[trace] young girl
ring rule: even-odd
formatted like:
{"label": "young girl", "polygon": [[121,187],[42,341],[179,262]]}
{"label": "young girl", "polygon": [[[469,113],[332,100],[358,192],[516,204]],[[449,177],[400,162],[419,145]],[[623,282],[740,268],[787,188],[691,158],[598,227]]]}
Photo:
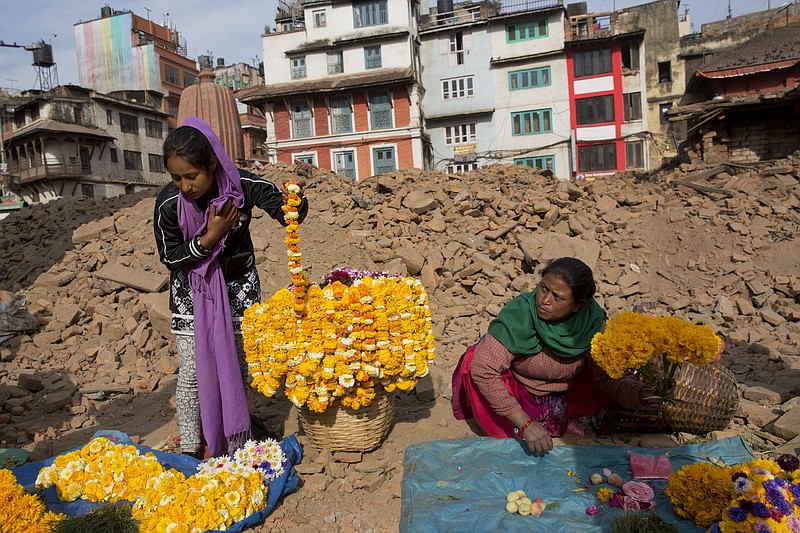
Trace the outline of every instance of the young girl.
{"label": "young girl", "polygon": [[[164,141],[164,163],[173,181],[158,194],[154,212],[155,239],[160,259],[170,271],[170,305],[179,361],[179,373],[176,391],[176,406],[181,448],[184,453],[203,455],[201,431],[210,454],[215,456],[234,450],[251,436],[250,418],[241,369],[246,369],[241,334],[241,322],[244,310],[260,300],[260,286],[249,228],[253,205],[258,206],[281,224],[286,225],[282,211],[283,193],[277,186],[243,170],[237,170],[209,125],[199,118],[190,117]],[[308,209],[307,200],[303,197],[299,212],[299,221],[304,219]]]}

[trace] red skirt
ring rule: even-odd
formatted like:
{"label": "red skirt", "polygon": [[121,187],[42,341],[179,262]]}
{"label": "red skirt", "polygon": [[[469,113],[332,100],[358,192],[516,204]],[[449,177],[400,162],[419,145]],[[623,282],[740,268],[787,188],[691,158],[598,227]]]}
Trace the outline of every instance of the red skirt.
{"label": "red skirt", "polygon": [[[610,398],[598,387],[589,370],[585,370],[576,378],[571,387],[566,393],[552,393],[544,395],[536,395],[527,390],[513,375],[508,369],[501,377],[504,385],[508,391],[519,403],[527,415],[544,426],[551,436],[557,437],[563,435],[567,428],[568,420],[592,415],[607,407]],[[474,419],[489,437],[503,438],[513,436],[514,425],[506,416],[498,415],[491,407],[470,376],[470,369],[476,346],[470,346],[462,356],[453,374],[452,381],[452,400],[455,419]]]}

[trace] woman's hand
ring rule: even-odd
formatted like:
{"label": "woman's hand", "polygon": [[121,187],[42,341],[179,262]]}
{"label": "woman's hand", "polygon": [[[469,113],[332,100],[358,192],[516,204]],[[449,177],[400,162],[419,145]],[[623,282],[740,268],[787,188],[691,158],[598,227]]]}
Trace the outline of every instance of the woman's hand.
{"label": "woman's hand", "polygon": [[[299,188],[298,196],[302,197],[304,194],[304,190],[306,183],[304,179],[296,179],[298,180],[293,180]],[[284,204],[288,197],[288,192],[286,188],[286,181],[284,181],[281,190],[283,198]]]}
{"label": "woman's hand", "polygon": [[552,438],[544,427],[537,422],[532,422],[525,430],[522,436],[531,452],[540,455],[546,455],[553,447],[553,443]]}
{"label": "woman's hand", "polygon": [[200,244],[204,247],[209,249],[215,245],[230,229],[239,219],[239,211],[229,199],[218,213],[213,203],[209,207],[209,213],[206,232],[200,239]]}

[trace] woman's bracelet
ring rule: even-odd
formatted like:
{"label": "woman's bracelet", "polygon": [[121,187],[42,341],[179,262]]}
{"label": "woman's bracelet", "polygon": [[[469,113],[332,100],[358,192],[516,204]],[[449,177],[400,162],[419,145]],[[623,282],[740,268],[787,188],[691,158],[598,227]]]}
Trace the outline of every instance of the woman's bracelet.
{"label": "woman's bracelet", "polygon": [[514,429],[517,438],[520,439],[524,439],[524,434],[528,427],[535,421],[531,418],[527,418],[529,419],[521,426],[517,429],[516,427],[515,430]]}

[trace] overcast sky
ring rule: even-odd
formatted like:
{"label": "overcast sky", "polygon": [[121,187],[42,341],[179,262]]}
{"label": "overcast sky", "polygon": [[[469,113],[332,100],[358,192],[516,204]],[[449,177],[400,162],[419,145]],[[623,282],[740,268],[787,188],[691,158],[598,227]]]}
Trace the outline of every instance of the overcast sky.
{"label": "overcast sky", "polygon": [[[261,38],[265,25],[274,26],[275,0],[229,0],[224,2],[207,0],[133,0],[129,1],[77,0],[0,0],[0,41],[24,46],[42,40],[52,45],[60,85],[78,84],[74,31],[74,23],[99,18],[101,7],[107,4],[118,10],[128,10],[159,23],[164,23],[164,13],[169,12],[169,18],[187,41],[189,56],[193,58],[210,52],[215,58],[224,58],[227,64],[242,62],[251,63],[262,58]],[[734,16],[781,6],[785,0],[691,0],[681,3],[681,13],[687,4],[695,31],[699,31],[702,23],[724,19],[727,15],[729,5]],[[22,48],[0,47],[0,88],[16,90],[38,88],[36,71],[32,65],[33,53]],[[588,0],[588,8],[592,12],[608,11],[645,3],[641,0]]]}

